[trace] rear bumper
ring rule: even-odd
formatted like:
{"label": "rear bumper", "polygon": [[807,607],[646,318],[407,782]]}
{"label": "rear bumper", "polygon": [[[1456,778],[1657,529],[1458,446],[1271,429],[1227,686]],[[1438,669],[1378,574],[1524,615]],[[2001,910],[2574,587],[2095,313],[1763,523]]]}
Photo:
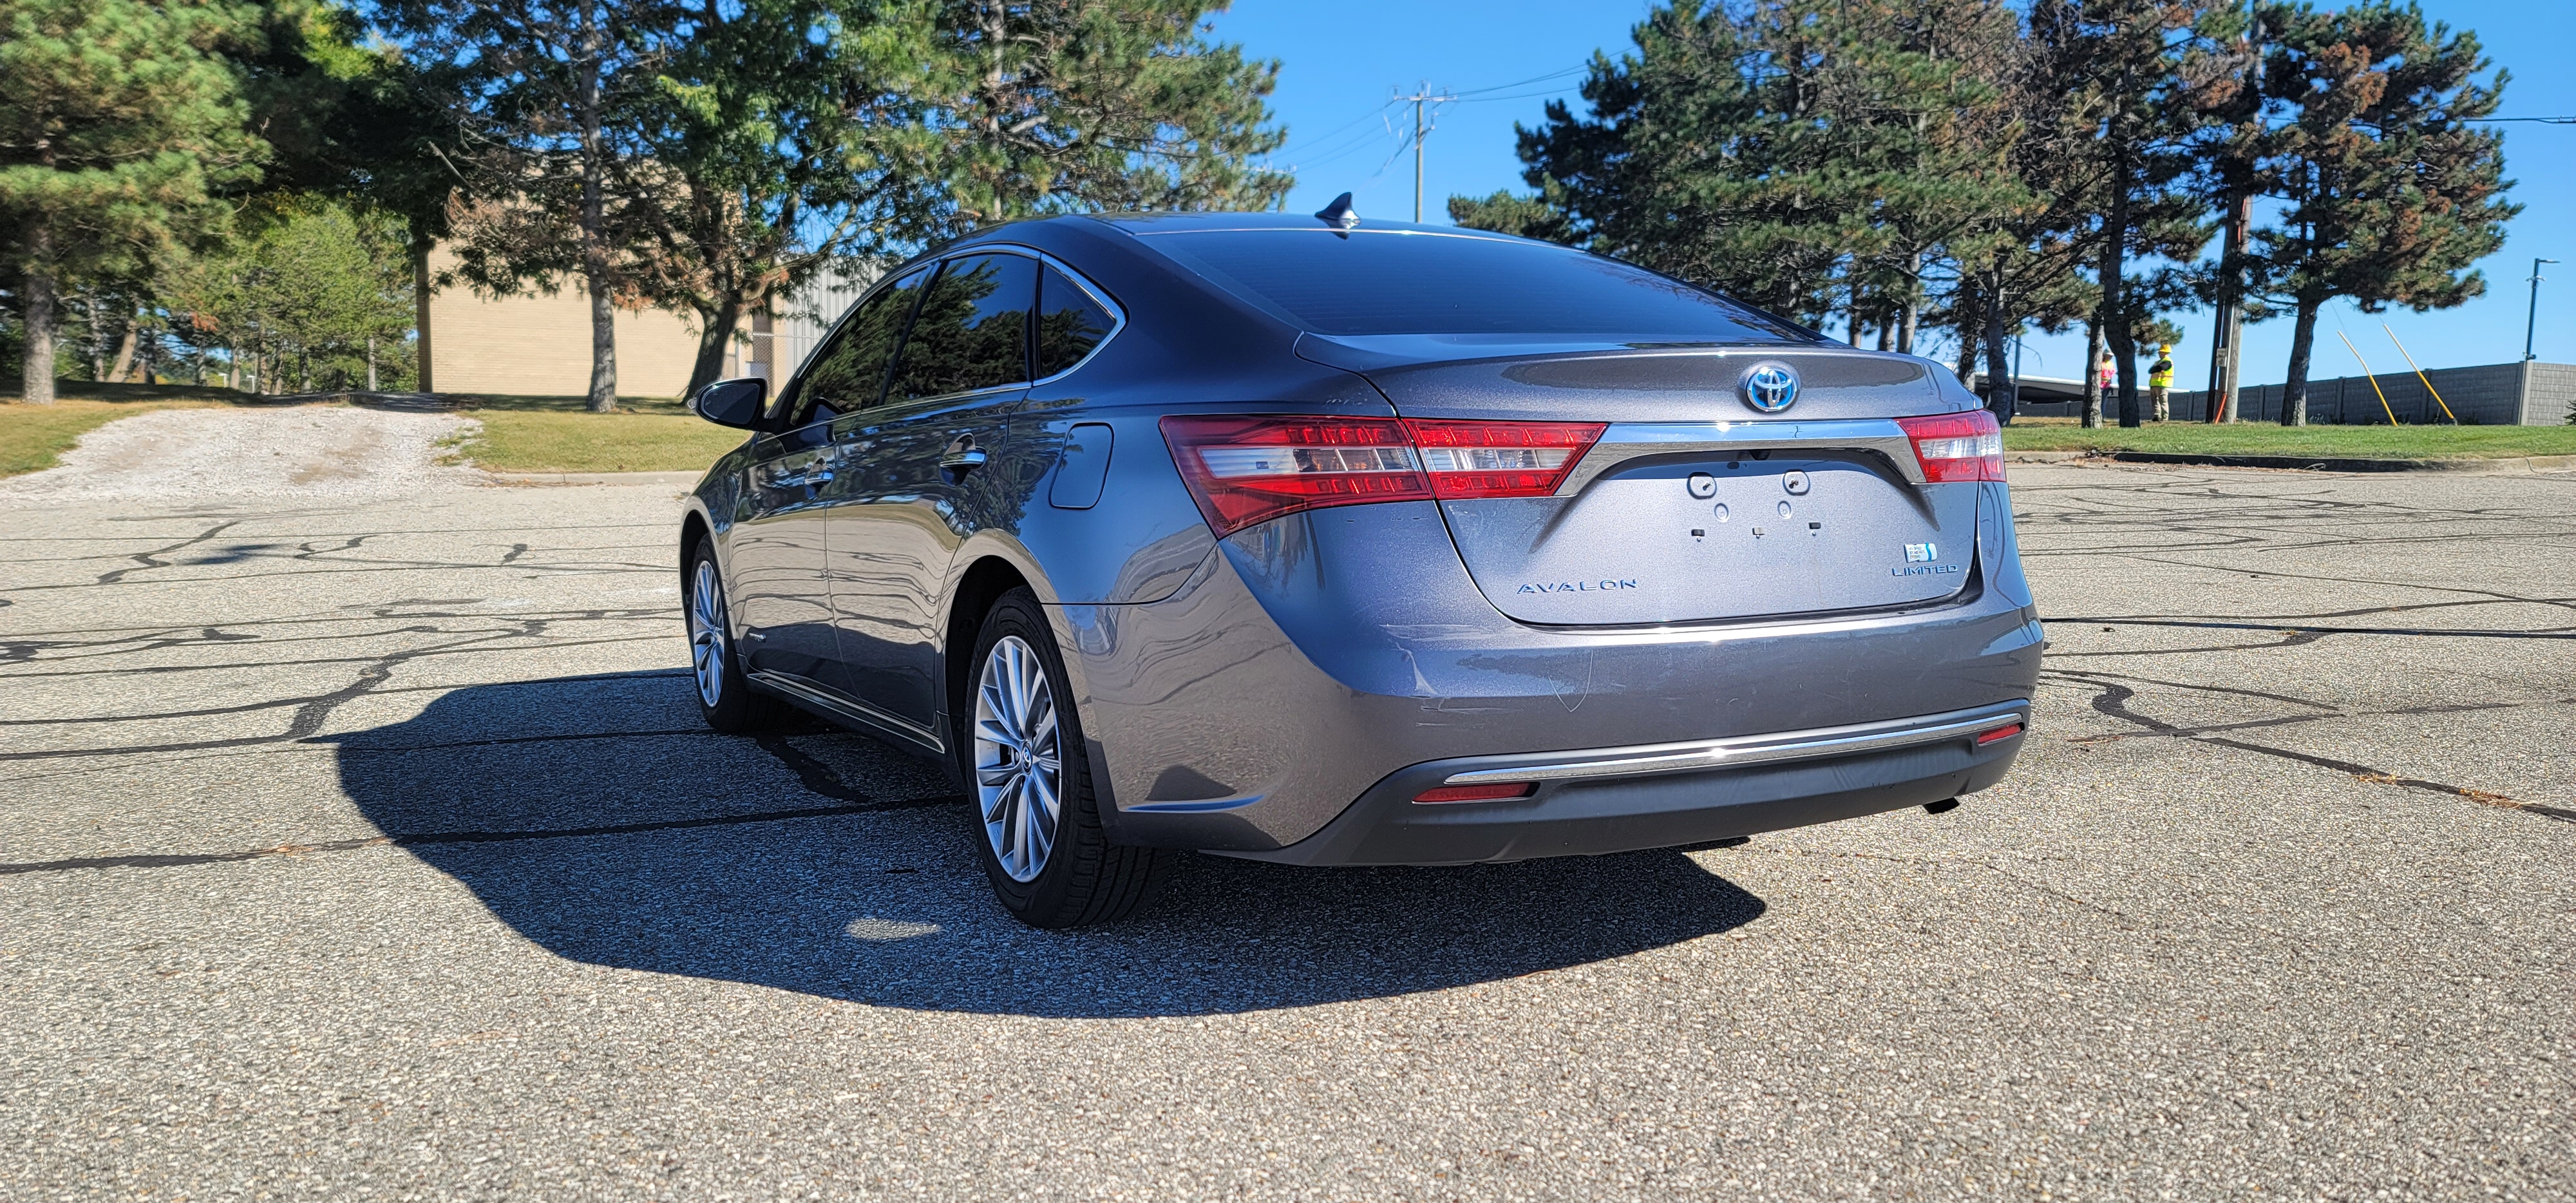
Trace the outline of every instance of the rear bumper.
{"label": "rear bumper", "polygon": [[[1998,779],[2019,742],[1844,751],[1828,760],[1697,770],[1682,762],[1649,775],[1554,783],[1524,802],[1416,816],[1410,798],[1454,773],[1670,744],[1697,744],[2025,705],[2035,686],[2043,635],[2012,555],[2009,521],[1980,521],[1978,572],[1961,596],[1915,610],[1696,627],[1565,629],[1518,624],[1496,611],[1468,577],[1431,502],[1345,507],[1290,516],[1228,538],[1170,598],[1149,604],[1054,607],[1110,837],[1122,843],[1250,854],[1317,864],[1477,861],[1690,843],[1942,800]],[[1984,513],[2008,515],[2000,484]]]}
{"label": "rear bumper", "polygon": [[[2025,737],[2020,731],[1980,745],[1977,734],[2028,722],[2028,703],[2019,701],[1966,714],[1955,713],[1875,726],[1877,732],[1789,733],[1775,742],[1743,741],[1748,749],[1810,747],[1805,755],[1728,765],[1723,756],[1708,758],[1713,767],[1617,771],[1620,762],[1641,763],[1637,749],[1455,759],[1408,766],[1382,780],[1321,831],[1286,848],[1228,854],[1301,865],[1453,864],[1612,853],[1704,843],[1923,805],[1986,788],[2003,777]],[[1505,801],[1423,804],[1411,799],[1438,785],[1500,779],[1538,779],[1532,796]]]}

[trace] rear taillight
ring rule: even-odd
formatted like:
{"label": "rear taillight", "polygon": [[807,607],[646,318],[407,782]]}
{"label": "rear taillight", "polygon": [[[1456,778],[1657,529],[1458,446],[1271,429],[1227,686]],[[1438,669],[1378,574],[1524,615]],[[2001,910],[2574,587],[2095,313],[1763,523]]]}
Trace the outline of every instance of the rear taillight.
{"label": "rear taillight", "polygon": [[1492,422],[1228,415],[1164,417],[1160,425],[1177,467],[1210,527],[1221,537],[1281,515],[1322,507],[1400,500],[1533,497],[1551,495],[1606,427],[1601,424]]}
{"label": "rear taillight", "polygon": [[1605,424],[1407,420],[1406,425],[1420,454],[1436,497],[1450,499],[1548,496],[1555,492],[1575,464],[1603,433]]}
{"label": "rear taillight", "polygon": [[1899,425],[1909,438],[1927,482],[2004,481],[2000,427],[1992,413],[1981,409],[1957,413],[1897,419]]}

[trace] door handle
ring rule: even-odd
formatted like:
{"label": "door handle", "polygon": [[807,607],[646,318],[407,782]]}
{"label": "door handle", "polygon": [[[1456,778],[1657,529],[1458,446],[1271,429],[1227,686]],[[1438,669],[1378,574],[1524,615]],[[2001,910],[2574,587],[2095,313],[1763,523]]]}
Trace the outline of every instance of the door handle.
{"label": "door handle", "polygon": [[944,450],[939,462],[942,469],[960,476],[985,463],[988,458],[987,453],[976,446],[976,440],[972,434],[961,434],[951,440]]}

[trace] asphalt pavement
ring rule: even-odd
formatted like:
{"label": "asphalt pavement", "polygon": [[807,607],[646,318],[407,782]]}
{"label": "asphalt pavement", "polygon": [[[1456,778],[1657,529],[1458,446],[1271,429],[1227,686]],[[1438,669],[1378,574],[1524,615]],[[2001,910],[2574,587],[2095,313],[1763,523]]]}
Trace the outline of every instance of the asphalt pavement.
{"label": "asphalt pavement", "polygon": [[1159,900],[1126,925],[1065,934],[1021,929],[989,902],[964,804],[938,773],[863,737],[821,729],[751,740],[701,730],[684,668],[669,485],[453,489],[376,497],[0,500],[0,1198],[1959,1199],[2571,1199],[2576,1184],[2576,474],[2470,477],[2015,465],[2022,534],[2052,640],[2032,738],[2011,778],[1938,818],[1916,811],[1758,837],[1746,847],[1450,869],[1309,870],[1191,857]]}

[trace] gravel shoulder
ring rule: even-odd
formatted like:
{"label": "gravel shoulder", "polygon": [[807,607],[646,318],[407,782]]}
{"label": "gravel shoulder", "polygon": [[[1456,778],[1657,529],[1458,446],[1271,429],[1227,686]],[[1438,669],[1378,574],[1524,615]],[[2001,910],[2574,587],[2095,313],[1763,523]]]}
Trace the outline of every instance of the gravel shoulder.
{"label": "gravel shoulder", "polygon": [[479,473],[436,463],[444,448],[478,428],[474,420],[447,414],[398,412],[345,406],[316,405],[281,408],[217,407],[157,410],[121,418],[87,432],[54,468],[0,481],[0,504],[22,501],[128,501],[173,503],[215,498],[297,500],[355,499],[437,492],[478,483]]}

